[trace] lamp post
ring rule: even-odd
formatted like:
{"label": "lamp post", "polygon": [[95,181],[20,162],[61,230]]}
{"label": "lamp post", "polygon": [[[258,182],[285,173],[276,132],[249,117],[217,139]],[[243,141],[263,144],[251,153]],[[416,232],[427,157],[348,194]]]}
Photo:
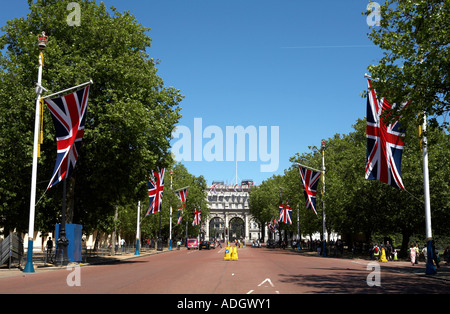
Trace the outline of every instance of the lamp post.
{"label": "lamp post", "polygon": [[427,260],[425,273],[429,275],[433,275],[437,273],[436,267],[434,266],[433,261],[434,250],[432,237],[431,220],[430,194],[429,185],[428,160],[428,152],[426,132],[427,126],[427,118],[424,113],[424,119],[422,127],[423,135],[423,165],[424,187],[425,209],[425,220],[427,248]]}
{"label": "lamp post", "polygon": [[136,239],[136,246],[135,255],[140,255],[139,251],[140,239],[140,201],[138,201],[137,216],[137,222]]}
{"label": "lamp post", "polygon": [[65,225],[66,219],[66,190],[67,180],[68,179],[64,178],[63,185],[63,190],[62,209],[61,222],[59,230],[59,236],[57,241],[56,260],[61,265],[67,265],[68,261],[67,249],[69,244],[69,240],[66,237]]}
{"label": "lamp post", "polygon": [[299,213],[299,204],[297,204],[297,227],[298,241],[298,245],[297,250],[300,251],[301,251],[301,239],[300,230]]}
{"label": "lamp post", "polygon": [[[321,144],[321,150],[320,150],[315,146],[312,147],[322,154],[322,170],[321,168],[322,176],[322,195],[323,215],[322,214],[323,222],[322,220],[323,227],[323,246],[322,250],[323,254],[322,253],[323,257],[327,257],[326,248],[326,224],[325,203],[324,197],[325,193],[325,149],[326,143],[324,139],[322,139]],[[318,171],[320,170],[315,170]]]}
{"label": "lamp post", "polygon": [[[172,210],[172,204],[170,204],[170,218],[169,225],[170,223],[169,230],[169,250],[172,250]],[[171,168],[170,173],[170,188],[172,192],[173,171]]]}
{"label": "lamp post", "polygon": [[34,268],[32,263],[33,255],[34,222],[35,218],[36,191],[37,169],[37,163],[39,140],[40,114],[41,110],[40,105],[41,94],[43,89],[41,85],[42,81],[43,59],[43,53],[46,47],[48,40],[48,38],[43,31],[42,34],[38,36],[38,44],[40,52],[39,55],[39,59],[38,78],[36,90],[37,98],[36,96],[35,115],[34,142],[33,150],[32,175],[29,220],[28,243],[27,262],[23,272],[28,273],[34,273]]}
{"label": "lamp post", "polygon": [[321,144],[322,152],[322,180],[323,184],[322,188],[323,194],[322,193],[323,213],[323,257],[327,257],[326,248],[326,225],[325,202],[324,198],[325,192],[325,144],[326,146],[325,140],[322,140]]}

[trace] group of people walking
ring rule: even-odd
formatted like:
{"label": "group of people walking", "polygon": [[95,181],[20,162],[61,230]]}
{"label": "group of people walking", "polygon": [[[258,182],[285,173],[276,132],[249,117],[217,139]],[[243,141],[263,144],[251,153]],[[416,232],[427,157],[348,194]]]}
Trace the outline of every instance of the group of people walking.
{"label": "group of people walking", "polygon": [[[412,267],[413,266],[418,263],[419,256],[423,256],[426,263],[428,260],[428,252],[427,247],[425,244],[422,249],[423,250],[420,250],[418,245],[416,244],[411,244],[409,251],[409,255],[411,263]],[[432,240],[431,243],[432,251],[432,255],[431,257],[433,261],[437,268],[440,268],[440,264],[439,266],[440,260],[439,253],[435,246],[434,240]],[[446,261],[448,265],[448,258],[446,258]]]}
{"label": "group of people walking", "polygon": [[386,241],[386,244],[382,244],[379,246],[376,244],[371,248],[369,253],[372,260],[375,259],[381,262],[386,262],[394,260],[394,261],[398,260],[397,254],[397,250],[393,248],[389,241]]}

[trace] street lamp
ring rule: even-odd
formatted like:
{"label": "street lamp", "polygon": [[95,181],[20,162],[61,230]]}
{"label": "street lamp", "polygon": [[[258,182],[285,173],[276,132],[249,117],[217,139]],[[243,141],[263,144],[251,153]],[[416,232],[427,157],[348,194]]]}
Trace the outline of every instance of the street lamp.
{"label": "street lamp", "polygon": [[41,95],[43,90],[41,84],[42,80],[43,58],[43,51],[45,50],[48,40],[48,38],[43,31],[42,34],[38,35],[39,59],[38,78],[36,91],[37,97],[36,96],[35,115],[34,142],[32,162],[32,177],[30,201],[29,223],[28,240],[27,262],[23,272],[28,273],[34,273],[34,268],[32,263],[33,255],[33,245],[34,225],[35,215],[36,193],[37,168],[37,164],[39,141],[40,116],[41,110],[40,105]]}
{"label": "street lamp", "polygon": [[327,257],[326,250],[326,227],[325,202],[324,198],[325,192],[325,151],[326,143],[324,139],[322,139],[321,144],[321,150],[320,150],[315,146],[309,147],[315,149],[320,153],[322,154],[322,194],[323,214],[323,243],[323,250],[322,248],[323,253],[323,257]]}
{"label": "street lamp", "polygon": [[323,205],[323,235],[324,239],[323,246],[323,257],[327,257],[326,248],[326,237],[325,239],[326,231],[326,227],[325,220],[326,222],[325,207],[325,202],[324,198],[325,194],[325,151],[326,142],[323,138],[321,143],[322,155],[322,179],[323,183],[322,188],[323,193],[322,197]]}
{"label": "street lamp", "polygon": [[[173,210],[172,208],[172,204],[170,204],[170,217],[169,224],[170,222],[169,231],[169,250],[172,250],[172,214]],[[172,192],[173,171],[171,168],[170,173],[170,188]]]}
{"label": "street lamp", "polygon": [[45,36],[45,32],[41,32],[43,33],[40,35],[38,35],[38,43],[39,49],[42,53],[43,50],[45,50],[48,40],[48,36]]}

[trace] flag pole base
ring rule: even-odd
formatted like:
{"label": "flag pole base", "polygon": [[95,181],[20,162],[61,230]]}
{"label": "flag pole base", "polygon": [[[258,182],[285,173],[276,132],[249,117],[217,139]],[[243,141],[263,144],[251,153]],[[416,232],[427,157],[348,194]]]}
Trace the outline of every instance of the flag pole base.
{"label": "flag pole base", "polygon": [[428,275],[433,275],[437,274],[437,271],[435,266],[433,263],[433,255],[434,255],[432,243],[432,239],[428,237],[427,242],[427,260],[425,274]]}
{"label": "flag pole base", "polygon": [[136,242],[136,250],[134,255],[140,255],[139,248],[139,239],[137,239]]}
{"label": "flag pole base", "polygon": [[23,271],[25,273],[34,273],[35,271],[34,269],[32,259],[33,261],[33,240],[31,240],[29,239],[28,243],[27,262],[25,267]]}

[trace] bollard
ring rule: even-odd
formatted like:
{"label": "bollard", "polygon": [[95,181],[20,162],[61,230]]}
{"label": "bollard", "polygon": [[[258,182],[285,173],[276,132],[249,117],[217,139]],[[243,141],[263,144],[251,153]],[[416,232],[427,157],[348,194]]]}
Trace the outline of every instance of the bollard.
{"label": "bollard", "polygon": [[382,254],[379,260],[381,262],[388,262],[386,258],[385,250],[386,249],[382,248]]}
{"label": "bollard", "polygon": [[231,247],[228,245],[226,248],[225,253],[224,260],[231,260]]}
{"label": "bollard", "polygon": [[231,260],[236,261],[238,260],[237,248],[236,246],[234,247],[233,248],[231,256]]}

